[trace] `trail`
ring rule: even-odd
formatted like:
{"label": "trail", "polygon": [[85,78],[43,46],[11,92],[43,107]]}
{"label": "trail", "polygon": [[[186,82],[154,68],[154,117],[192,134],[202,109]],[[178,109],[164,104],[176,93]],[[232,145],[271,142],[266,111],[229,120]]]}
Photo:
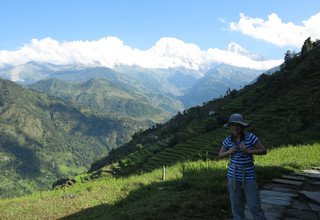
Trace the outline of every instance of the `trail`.
{"label": "trail", "polygon": [[[283,175],[282,178],[272,180],[272,182],[266,184],[260,191],[260,195],[263,211],[264,209],[267,220],[292,220],[296,219],[313,220],[320,220],[320,167],[314,167],[308,170],[305,170],[301,173],[293,173],[289,175]],[[246,219],[252,219],[250,211],[246,206],[245,213]]]}

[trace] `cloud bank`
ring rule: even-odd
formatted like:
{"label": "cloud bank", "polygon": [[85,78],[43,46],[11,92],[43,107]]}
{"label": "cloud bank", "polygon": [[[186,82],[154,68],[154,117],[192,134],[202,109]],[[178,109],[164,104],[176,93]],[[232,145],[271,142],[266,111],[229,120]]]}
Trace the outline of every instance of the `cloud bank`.
{"label": "cloud bank", "polygon": [[282,22],[281,18],[277,14],[273,13],[269,15],[267,21],[260,18],[252,18],[241,13],[240,18],[238,22],[232,22],[230,25],[230,31],[238,31],[244,34],[254,38],[268,42],[274,44],[278,46],[293,46],[299,48],[303,45],[304,41],[309,37],[313,39],[320,39],[320,30],[319,26],[320,22],[320,12],[312,16],[307,20],[302,21],[302,25],[298,25],[291,22],[286,23]]}
{"label": "cloud bank", "polygon": [[30,43],[25,45],[19,49],[14,51],[10,51],[4,50],[0,51],[0,67],[6,65],[19,65],[30,61],[51,63],[59,65],[66,65],[73,64],[87,66],[103,66],[112,68],[117,65],[136,65],[145,68],[162,68],[183,67],[195,70],[200,70],[204,67],[216,62],[228,64],[241,67],[246,67],[255,69],[264,70],[271,68],[280,64],[283,60],[274,60],[258,61],[232,51],[216,49],[209,49],[206,51],[201,50],[197,45],[190,43],[186,43],[178,39],[165,37],[160,39],[154,46],[149,49],[145,50],[136,49],[124,44],[121,40],[116,37],[105,37],[95,41],[83,41],[59,42],[51,38],[47,38],[39,40],[34,38]]}

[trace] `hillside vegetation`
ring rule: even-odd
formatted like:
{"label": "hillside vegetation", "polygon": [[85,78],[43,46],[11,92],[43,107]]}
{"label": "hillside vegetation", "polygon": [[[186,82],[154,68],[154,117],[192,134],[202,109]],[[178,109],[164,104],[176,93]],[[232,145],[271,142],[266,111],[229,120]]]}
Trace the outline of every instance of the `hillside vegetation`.
{"label": "hillside vegetation", "polygon": [[78,108],[57,98],[49,97],[47,95],[24,88],[10,81],[0,79],[0,168],[1,172],[0,179],[0,197],[5,197],[29,193],[35,190],[51,188],[51,184],[59,178],[63,177],[76,175],[85,171],[89,168],[91,163],[100,158],[113,148],[118,146],[129,140],[134,131],[145,128],[145,125],[138,121],[131,118],[119,118],[105,114],[98,114],[87,108]]}
{"label": "hillside vegetation", "polygon": [[221,127],[227,122],[229,115],[235,112],[242,113],[250,125],[248,130],[256,134],[268,148],[289,144],[307,144],[318,143],[320,139],[320,92],[319,88],[320,80],[320,41],[313,42],[308,38],[302,48],[302,52],[298,54],[290,53],[286,55],[285,61],[280,70],[270,75],[262,74],[255,83],[246,86],[240,90],[228,90],[224,97],[212,100],[201,106],[194,107],[179,113],[165,124],[159,124],[143,132],[137,133],[133,136],[133,140],[117,149],[113,150],[104,158],[92,165],[90,172],[100,170],[110,170],[120,175],[126,175],[148,171],[167,165],[186,160],[196,160],[206,158],[216,158],[216,153],[220,148],[223,137],[228,134],[229,130]]}
{"label": "hillside vegetation", "polygon": [[[77,182],[74,186],[51,191],[45,191],[22,197],[0,200],[0,219],[159,219],[230,218],[229,203],[226,184],[227,160],[216,161],[216,156],[224,137],[230,133],[228,129],[222,127],[232,112],[242,113],[250,124],[249,131],[254,132],[269,150],[266,156],[255,156],[256,174],[260,185],[282,174],[305,169],[313,166],[320,167],[320,91],[318,87],[320,80],[320,41],[311,42],[310,38],[305,41],[300,54],[287,52],[280,70],[270,75],[264,74],[259,77],[256,82],[246,86],[240,90],[228,90],[225,97],[209,101],[202,106],[194,107],[179,113],[165,124],[158,124],[144,131],[135,133],[131,141],[113,150],[105,157],[92,164],[89,172],[75,177]],[[2,94],[0,99],[2,127],[1,164],[4,175],[0,178],[6,178],[11,172],[17,175],[28,167],[27,161],[34,156],[34,165],[39,169],[38,176],[29,175],[27,180],[32,183],[31,179],[44,182],[48,179],[44,175],[52,171],[42,166],[40,162],[45,155],[50,155],[50,159],[61,160],[57,165],[70,154],[59,145],[52,145],[66,134],[70,149],[79,149],[80,156],[92,146],[98,146],[96,136],[109,132],[105,126],[110,122],[93,114],[85,114],[81,111],[66,104],[59,99],[55,99],[24,89],[9,81],[1,81]],[[35,129],[47,121],[49,126],[56,127],[56,133],[48,133]],[[166,181],[162,176],[162,166],[166,166]],[[72,163],[57,170],[73,169]],[[12,181],[1,187],[11,189]],[[28,124],[33,124],[33,132],[28,132]],[[48,119],[39,117],[42,115],[50,115]],[[33,120],[28,119],[25,115],[31,115]],[[91,158],[85,154],[81,159]],[[16,184],[23,185],[25,181],[20,181]],[[47,152],[42,149],[56,149]],[[74,141],[78,146],[72,148]],[[41,136],[48,139],[36,139]],[[17,170],[9,170],[13,166]],[[26,112],[23,117],[20,112]],[[23,156],[28,154],[28,160]],[[41,106],[40,110],[34,106]],[[85,139],[78,139],[85,135]]]}
{"label": "hillside vegetation", "polygon": [[[115,178],[109,177],[77,184],[71,187],[52,191],[45,191],[22,197],[0,200],[0,219],[21,219],[25,220],[32,219],[145,219],[221,219],[230,218],[230,208],[226,184],[227,160],[216,161],[212,160],[203,160],[195,162],[183,162],[167,168],[166,182],[162,180],[162,170],[158,169],[149,173],[122,178]],[[269,151],[267,155],[255,157],[256,171],[260,186],[273,178],[295,171],[299,171],[312,166],[320,166],[320,144],[313,145],[283,146]]]}
{"label": "hillside vegetation", "polygon": [[183,104],[173,99],[163,95],[150,93],[120,81],[103,79],[104,78],[94,78],[84,82],[67,82],[57,79],[53,79],[43,80],[28,86],[28,87],[47,94],[58,97],[83,107],[90,107],[100,112],[106,112],[117,116],[132,117],[145,122],[149,126],[155,123],[159,123],[164,122],[169,119],[172,115],[183,109]]}

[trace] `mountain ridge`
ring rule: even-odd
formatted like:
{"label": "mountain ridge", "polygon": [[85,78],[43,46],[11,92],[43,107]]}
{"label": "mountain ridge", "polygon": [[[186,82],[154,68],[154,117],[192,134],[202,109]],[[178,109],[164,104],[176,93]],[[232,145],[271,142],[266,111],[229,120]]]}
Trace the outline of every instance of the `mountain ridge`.
{"label": "mountain ridge", "polygon": [[[264,70],[269,69],[280,64],[282,60],[276,60],[270,59],[262,61],[257,60],[255,56],[250,56],[246,53],[241,54],[217,48],[209,48],[205,50],[201,49],[198,45],[191,43],[172,37],[164,37],[160,39],[152,46],[149,49],[141,50],[125,45],[123,41],[116,37],[103,37],[97,41],[79,42],[75,44],[72,42],[60,42],[51,38],[47,38],[32,42],[24,46],[24,50],[21,54],[19,49],[15,51],[11,51],[13,55],[10,59],[0,60],[0,66],[9,65],[20,65],[29,61],[53,63],[57,65],[65,65],[100,66],[112,68],[118,65],[126,65],[139,66],[143,68],[177,68],[181,67],[198,71],[207,70],[206,68],[215,63],[231,64],[238,67],[243,67]],[[48,43],[52,45],[50,54],[43,47],[39,48],[38,44],[42,44],[45,48]]]}
{"label": "mountain ridge", "polygon": [[44,189],[48,189],[55,180],[67,176],[72,176],[83,172],[88,169],[91,163],[100,158],[100,154],[105,154],[110,150],[128,141],[136,130],[145,129],[147,126],[139,121],[131,118],[119,118],[105,114],[97,113],[87,108],[79,108],[58,98],[48,96],[42,93],[36,92],[21,86],[11,81],[0,79],[0,169],[2,173],[0,179],[1,185],[0,187],[1,197],[5,197],[29,193],[35,190]]}
{"label": "mountain ridge", "polygon": [[245,68],[238,68],[228,65],[222,64],[214,67],[207,71],[204,77],[197,81],[186,93],[181,99],[186,106],[189,107],[195,106],[212,99],[222,97],[228,90],[239,89],[247,84],[262,73],[258,71]]}
{"label": "mountain ridge", "polygon": [[227,51],[234,53],[251,58],[252,60],[259,61],[264,61],[267,59],[262,56],[254,54],[249,52],[245,49],[241,47],[241,46],[234,42],[230,42],[232,43],[229,43],[227,47]]}
{"label": "mountain ridge", "polygon": [[318,143],[320,139],[319,131],[320,127],[320,94],[318,87],[320,80],[320,41],[314,41],[309,47],[303,46],[301,54],[285,60],[278,71],[272,74],[265,73],[259,76],[256,82],[246,86],[240,90],[229,90],[224,97],[214,99],[199,106],[190,108],[179,114],[166,123],[149,129],[134,136],[131,141],[116,149],[103,158],[92,165],[89,173],[111,169],[120,175],[130,175],[134,173],[147,172],[156,168],[186,160],[200,160],[204,157],[215,159],[222,140],[229,132],[221,127],[227,122],[229,115],[235,112],[242,113],[250,124],[249,129],[256,134],[259,138],[268,148],[291,144],[309,144]]}
{"label": "mountain ridge", "polygon": [[[187,107],[200,104],[204,101],[223,95],[228,88],[233,89],[244,85],[254,80],[258,74],[255,75],[251,73],[262,73],[261,71],[236,67],[224,64],[214,65],[208,68],[206,73],[199,75],[199,71],[196,71],[184,68],[154,69],[147,69],[135,66],[118,66],[112,69],[105,67],[91,67],[69,66],[59,66],[51,64],[42,64],[30,62],[25,65],[27,69],[24,70],[23,65],[18,68],[23,72],[18,74],[19,71],[13,67],[12,71],[17,71],[18,77],[27,71],[27,74],[24,83],[21,81],[23,85],[42,80],[53,78],[59,79],[68,82],[82,82],[87,81],[93,78],[103,78],[108,80],[114,84],[120,85],[124,88],[130,89],[135,93],[145,94],[164,95],[177,100],[182,100]],[[223,65],[228,70],[224,70],[225,77],[215,77],[213,84],[208,86],[213,88],[219,86],[220,88],[210,96],[208,91],[206,95],[202,93],[197,94],[192,87],[206,80],[208,73],[218,69],[222,69]],[[234,73],[232,77],[240,78],[242,83],[237,83],[236,87],[230,78],[229,81],[219,82],[224,80],[228,71],[231,72],[238,72],[238,76]],[[189,94],[194,95],[193,100],[187,101]],[[34,79],[30,78],[31,74],[36,74]],[[7,76],[7,72],[0,73],[3,76]],[[221,70],[218,75],[222,76]],[[227,83],[228,85],[220,86]]]}
{"label": "mountain ridge", "polygon": [[57,88],[49,87],[51,83],[58,82],[54,79],[43,80],[28,86],[31,88],[41,92],[45,92],[50,95],[56,96],[80,106],[86,106],[91,107],[99,111],[106,112],[118,115],[123,115],[129,117],[145,118],[150,120],[154,119],[154,123],[160,123],[170,118],[170,115],[175,114],[183,109],[183,104],[168,97],[155,94],[143,93],[137,89],[131,89],[132,85],[128,86],[119,82],[114,83],[104,78],[93,78],[83,82],[64,82],[59,79],[59,87]]}

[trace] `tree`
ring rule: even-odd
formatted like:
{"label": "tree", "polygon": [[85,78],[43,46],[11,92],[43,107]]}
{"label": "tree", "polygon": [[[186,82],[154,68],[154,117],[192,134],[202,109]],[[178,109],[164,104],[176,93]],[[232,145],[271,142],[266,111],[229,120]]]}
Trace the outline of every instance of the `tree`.
{"label": "tree", "polygon": [[286,54],[285,52],[284,62],[286,62],[290,60],[291,58],[291,51],[289,50],[287,50]]}
{"label": "tree", "polygon": [[302,47],[301,52],[301,56],[304,56],[312,50],[314,45],[313,44],[310,37],[306,39]]}
{"label": "tree", "polygon": [[140,144],[136,144],[135,146],[136,148],[140,153],[141,149],[142,151],[143,145],[139,143]]}

